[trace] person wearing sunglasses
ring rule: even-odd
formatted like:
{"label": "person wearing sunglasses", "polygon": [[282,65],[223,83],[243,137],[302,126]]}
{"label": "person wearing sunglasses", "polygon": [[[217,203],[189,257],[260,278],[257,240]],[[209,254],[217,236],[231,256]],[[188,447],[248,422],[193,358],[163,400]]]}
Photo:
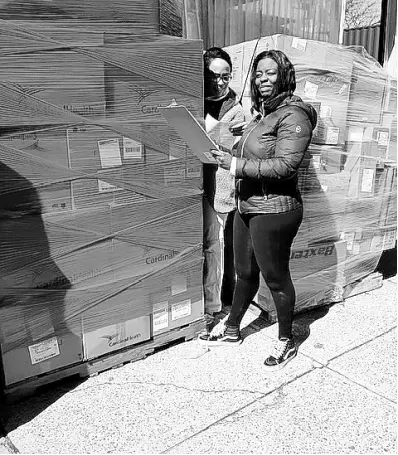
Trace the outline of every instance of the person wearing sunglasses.
{"label": "person wearing sunglasses", "polygon": [[287,56],[282,51],[270,50],[257,54],[252,66],[250,84],[253,119],[246,129],[236,149],[229,152],[220,149],[212,151],[220,167],[229,171],[237,180],[237,212],[234,219],[233,236],[237,279],[230,313],[207,335],[198,339],[209,346],[221,345],[238,346],[242,341],[240,330],[241,321],[259,287],[260,273],[271,292],[277,313],[279,337],[275,342],[275,349],[269,353],[264,362],[268,370],[279,370],[297,355],[297,349],[292,332],[292,323],[296,296],[290,273],[289,264],[292,243],[299,229],[303,216],[303,203],[298,187],[298,171],[308,149],[317,120],[317,114],[313,107],[294,94],[296,87],[295,70]]}
{"label": "person wearing sunglasses", "polygon": [[[204,281],[205,306],[207,314],[214,314],[231,305],[235,282],[235,273],[233,257],[232,226],[236,207],[234,195],[234,179],[229,172],[216,165],[205,164],[203,168],[204,204]],[[219,47],[213,47],[204,52],[204,109],[205,127],[207,132],[217,145],[232,149],[236,140],[236,136],[244,125],[245,116],[237,95],[229,86],[232,70],[232,62],[228,53]],[[237,133],[232,130],[238,125]]]}

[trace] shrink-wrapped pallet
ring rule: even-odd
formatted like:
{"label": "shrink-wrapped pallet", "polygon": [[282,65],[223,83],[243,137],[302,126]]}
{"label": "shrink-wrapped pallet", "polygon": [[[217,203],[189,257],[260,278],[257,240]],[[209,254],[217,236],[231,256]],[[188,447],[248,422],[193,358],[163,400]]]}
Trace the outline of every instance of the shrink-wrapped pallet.
{"label": "shrink-wrapped pallet", "polygon": [[[200,162],[160,115],[157,108],[175,102],[188,105],[197,117],[202,117],[202,42],[166,36],[107,36],[101,44],[96,33],[91,45],[86,35],[81,43],[64,43],[48,36],[45,25],[22,31],[16,27],[13,18],[6,21],[0,32],[0,226],[0,342],[6,386],[32,377],[105,355],[146,341],[162,333],[191,323],[203,317],[204,307],[202,286],[202,198]],[[66,7],[80,4],[72,1],[62,3]]]}
{"label": "shrink-wrapped pallet", "polygon": [[[310,147],[299,172],[299,186],[304,202],[304,220],[292,247],[291,270],[297,293],[296,311],[343,299],[344,289],[373,272],[383,251],[394,247],[396,240],[396,164],[397,158],[396,119],[396,80],[390,78],[382,67],[360,47],[348,47],[282,35],[275,35],[225,48],[231,55],[235,69],[232,87],[241,93],[246,114],[250,116],[250,72],[254,58],[261,52],[271,49],[282,50],[295,66],[297,86],[296,94],[315,108],[318,114],[318,121]],[[271,295],[263,282],[259,292],[259,303],[274,319],[276,315]]]}

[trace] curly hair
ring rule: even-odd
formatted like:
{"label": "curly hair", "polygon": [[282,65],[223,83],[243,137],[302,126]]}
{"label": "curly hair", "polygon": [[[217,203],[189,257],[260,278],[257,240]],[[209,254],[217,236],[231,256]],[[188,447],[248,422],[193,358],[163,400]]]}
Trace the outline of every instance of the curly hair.
{"label": "curly hair", "polygon": [[293,65],[286,55],[282,51],[274,50],[267,50],[269,51],[264,51],[257,55],[253,62],[250,80],[250,90],[252,105],[253,108],[259,111],[262,103],[258,88],[255,83],[258,64],[263,59],[268,58],[273,60],[278,64],[277,76],[277,80],[270,100],[285,92],[291,94],[295,91],[296,87],[295,69]]}

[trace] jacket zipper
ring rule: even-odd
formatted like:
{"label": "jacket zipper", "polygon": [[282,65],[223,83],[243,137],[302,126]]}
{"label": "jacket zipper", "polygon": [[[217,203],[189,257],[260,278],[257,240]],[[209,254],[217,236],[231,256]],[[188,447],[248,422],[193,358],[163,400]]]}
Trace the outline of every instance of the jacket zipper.
{"label": "jacket zipper", "polygon": [[[248,133],[246,136],[241,148],[241,154],[240,158],[243,158],[243,155],[244,147],[248,138],[253,131],[258,125],[258,123],[253,126],[253,127]],[[265,199],[268,200],[268,197],[264,190],[264,183],[263,181],[262,185],[264,196]],[[238,182],[238,196],[240,191],[241,182],[241,178]],[[239,197],[239,196],[238,197],[238,209],[240,204]],[[260,120],[264,117],[262,115]]]}

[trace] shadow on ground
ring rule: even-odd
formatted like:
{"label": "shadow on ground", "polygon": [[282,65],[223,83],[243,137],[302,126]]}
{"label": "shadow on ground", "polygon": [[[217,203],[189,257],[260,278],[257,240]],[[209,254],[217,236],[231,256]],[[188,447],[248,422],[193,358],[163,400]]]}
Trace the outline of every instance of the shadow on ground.
{"label": "shadow on ground", "polygon": [[14,430],[23,425],[29,422],[39,415],[58,400],[64,395],[72,391],[81,384],[87,380],[87,378],[69,377],[51,384],[45,385],[39,388],[34,396],[29,397],[15,403],[9,404],[0,403],[0,436],[6,436]]}

